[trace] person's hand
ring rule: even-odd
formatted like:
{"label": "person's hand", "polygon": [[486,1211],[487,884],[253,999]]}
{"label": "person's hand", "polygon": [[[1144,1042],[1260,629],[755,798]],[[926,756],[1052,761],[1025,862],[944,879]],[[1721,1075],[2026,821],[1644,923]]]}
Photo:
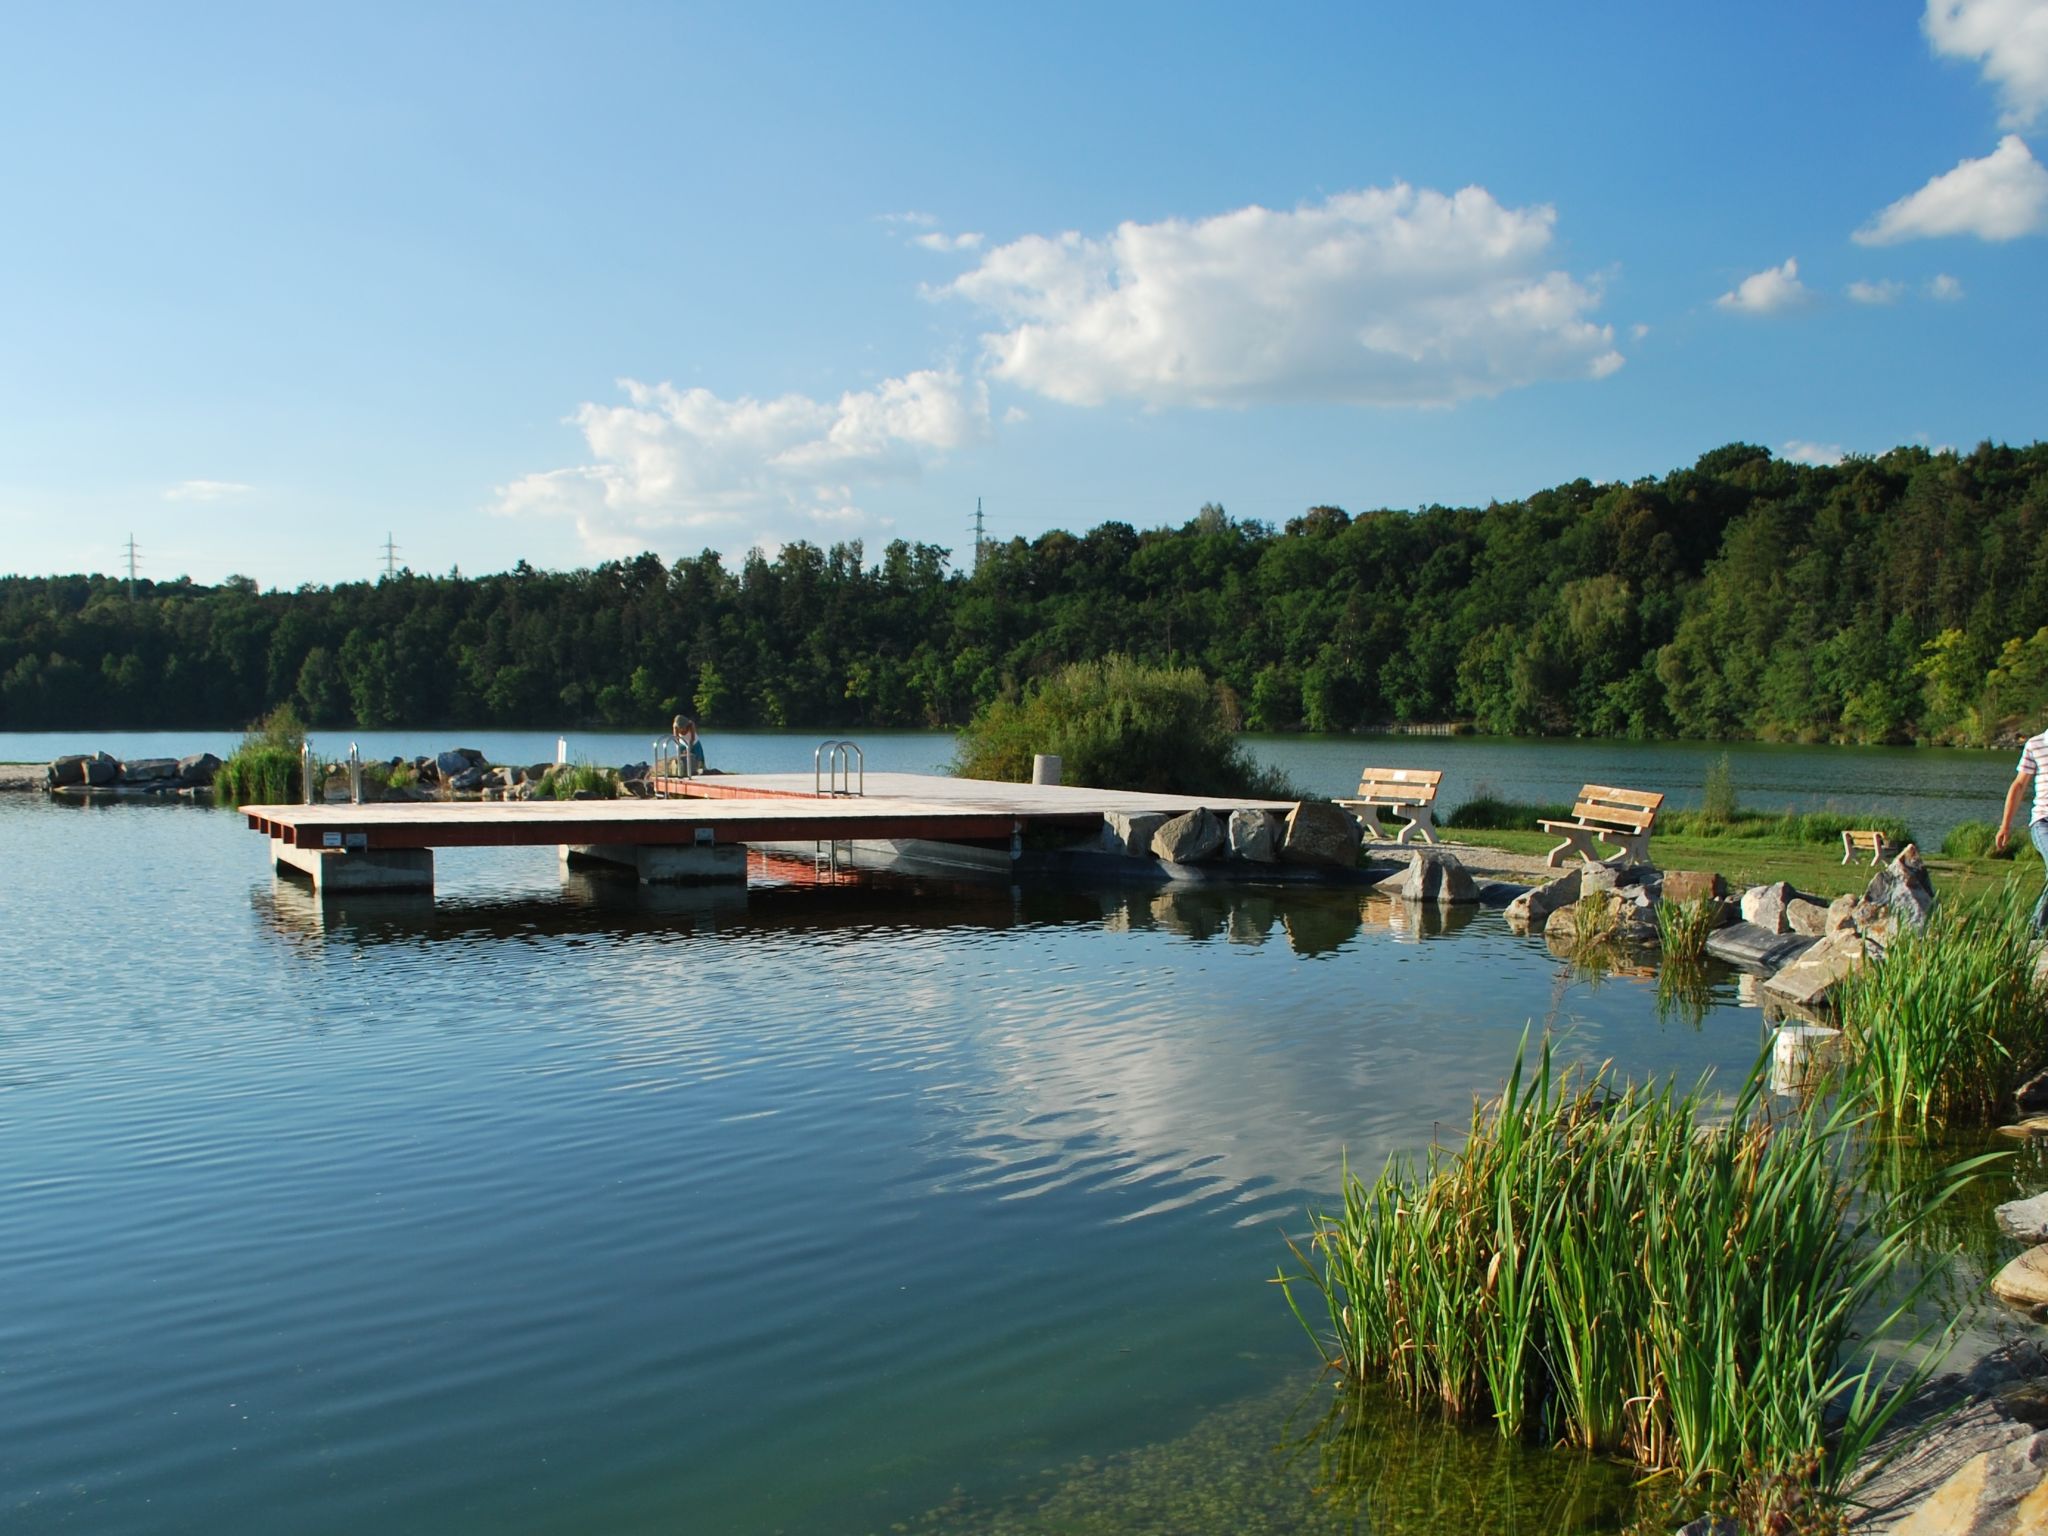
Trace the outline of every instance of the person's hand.
{"label": "person's hand", "polygon": [[2010,829],[2001,827],[1997,832],[1994,841],[1994,851],[2001,852],[2005,850],[2010,840]]}

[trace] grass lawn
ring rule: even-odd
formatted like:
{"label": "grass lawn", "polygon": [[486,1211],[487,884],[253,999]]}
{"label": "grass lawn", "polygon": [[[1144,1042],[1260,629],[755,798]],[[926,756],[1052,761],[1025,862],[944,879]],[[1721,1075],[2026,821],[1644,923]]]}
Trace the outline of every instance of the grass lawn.
{"label": "grass lawn", "polygon": [[[1866,861],[1843,866],[1839,848],[1813,842],[1754,838],[1657,836],[1650,843],[1651,860],[1661,869],[1717,870],[1735,889],[1780,878],[1809,893],[1828,897],[1863,890],[1873,872]],[[2030,848],[2023,848],[2017,859],[1951,859],[1924,853],[1938,891],[1996,888],[2009,878],[2019,878],[2030,891],[2038,888],[2044,872]],[[1541,831],[1446,828],[1447,838],[1516,853],[1542,855],[1557,844],[1557,838]]]}

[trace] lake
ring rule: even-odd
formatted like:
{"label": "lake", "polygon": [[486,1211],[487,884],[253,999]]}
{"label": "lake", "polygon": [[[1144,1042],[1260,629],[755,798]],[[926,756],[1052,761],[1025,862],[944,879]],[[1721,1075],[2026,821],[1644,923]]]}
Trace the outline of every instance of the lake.
{"label": "lake", "polygon": [[[1810,746],[1776,744],[1596,741],[1559,738],[1249,735],[1245,739],[1256,757],[1282,770],[1307,793],[1329,797],[1353,793],[1361,766],[1441,768],[1446,774],[1440,794],[1447,809],[1484,793],[1531,804],[1569,802],[1583,783],[1608,783],[1663,791],[1673,808],[1698,805],[1709,768],[1725,753],[1741,805],[1760,810],[1875,811],[1901,817],[1929,850],[1961,819],[1995,822],[2016,761],[2015,753],[1966,749]],[[353,740],[370,760],[468,745],[503,763],[551,762],[562,739],[572,757],[614,766],[650,757],[650,739],[642,733],[414,731],[315,732],[316,747],[339,759]],[[124,757],[177,756],[206,749],[225,756],[239,739],[235,732],[0,733],[0,761],[45,761],[61,753],[100,750]],[[810,765],[818,732],[711,732],[705,740],[711,766],[733,772],[790,772]],[[944,732],[857,732],[869,768],[911,772],[943,772],[953,756],[953,736]]]}
{"label": "lake", "polygon": [[[1330,1385],[1270,1279],[1342,1173],[1457,1132],[1531,1024],[1556,1031],[1568,1056],[1642,1073],[1742,1073],[1765,1038],[1734,977],[1717,973],[1702,1010],[1661,1011],[1650,981],[1579,974],[1484,910],[1434,922],[1354,891],[1045,891],[885,880],[817,884],[809,864],[758,864],[747,890],[663,891],[561,872],[551,850],[448,850],[436,856],[437,896],[325,907],[268,868],[265,843],[233,815],[182,804],[68,804],[8,795],[0,817],[0,1524],[11,1532],[981,1532],[1614,1530],[1628,1509],[1619,1471],[1372,1411],[1333,1425]],[[871,767],[926,766],[939,737],[876,738]]]}

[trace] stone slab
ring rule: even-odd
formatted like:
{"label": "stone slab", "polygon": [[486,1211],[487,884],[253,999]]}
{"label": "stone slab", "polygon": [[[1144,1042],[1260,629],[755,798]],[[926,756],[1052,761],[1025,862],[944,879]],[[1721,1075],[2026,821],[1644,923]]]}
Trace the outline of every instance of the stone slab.
{"label": "stone slab", "polygon": [[2048,1244],[2048,1191],[2028,1198],[2004,1203],[1996,1207],[1994,1214],[1999,1230],[2009,1237],[2036,1244]]}
{"label": "stone slab", "polygon": [[1710,935],[1705,944],[1706,953],[1712,958],[1766,975],[1772,974],[1802,956],[1816,941],[1812,938],[1774,932],[1756,923],[1744,921],[1724,926]]}

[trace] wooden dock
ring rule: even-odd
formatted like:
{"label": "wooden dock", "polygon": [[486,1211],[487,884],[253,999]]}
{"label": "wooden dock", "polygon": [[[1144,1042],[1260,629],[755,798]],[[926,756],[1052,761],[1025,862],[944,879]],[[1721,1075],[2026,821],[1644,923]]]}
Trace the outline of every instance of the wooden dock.
{"label": "wooden dock", "polygon": [[1286,810],[1285,802],[1192,797],[886,773],[867,774],[861,795],[818,794],[811,774],[731,775],[659,781],[662,798],[576,801],[454,801],[242,806],[250,828],[269,836],[276,864],[310,876],[319,890],[432,890],[432,850],[453,847],[557,846],[569,859],[592,859],[623,865],[648,881],[744,881],[746,848],[762,845],[917,842],[1017,849],[1027,831],[1049,828],[1083,840],[1097,833],[1106,814],[1159,812],[1172,815],[1204,806],[1224,814],[1242,805]]}

